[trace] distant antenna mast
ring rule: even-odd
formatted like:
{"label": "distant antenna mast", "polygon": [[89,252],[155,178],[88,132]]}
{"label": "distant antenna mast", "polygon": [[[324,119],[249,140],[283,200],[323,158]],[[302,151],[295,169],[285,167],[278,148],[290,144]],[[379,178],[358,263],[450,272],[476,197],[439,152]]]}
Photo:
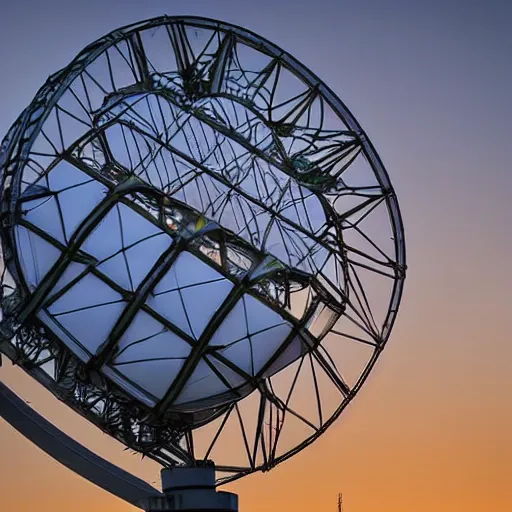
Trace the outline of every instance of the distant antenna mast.
{"label": "distant antenna mast", "polygon": [[343,502],[342,493],[338,493],[338,512],[343,512]]}

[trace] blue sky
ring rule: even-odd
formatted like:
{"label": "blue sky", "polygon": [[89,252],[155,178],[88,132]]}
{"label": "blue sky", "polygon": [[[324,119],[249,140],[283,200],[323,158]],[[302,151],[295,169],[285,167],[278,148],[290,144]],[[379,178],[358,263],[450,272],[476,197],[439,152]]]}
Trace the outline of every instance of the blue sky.
{"label": "blue sky", "polygon": [[[0,21],[0,133],[4,133],[49,75],[66,65],[85,45],[119,26],[164,14],[190,14],[216,18],[247,27],[283,47],[318,74],[341,97],[369,135],[383,159],[399,197],[407,235],[409,271],[402,309],[390,343],[374,374],[339,425],[312,449],[268,475],[251,477],[234,489],[249,498],[242,502],[244,512],[278,509],[292,503],[333,510],[339,485],[345,489],[351,512],[388,511],[445,511],[510,510],[512,503],[503,475],[510,475],[512,416],[510,409],[510,333],[508,323],[512,277],[510,267],[512,210],[510,198],[512,179],[509,160],[512,108],[512,67],[510,63],[512,4],[498,1],[349,1],[227,0],[150,1],[91,0],[87,2],[26,0],[3,4]],[[20,462],[20,455],[33,458],[45,472],[34,489],[40,493],[42,510],[65,510],[51,507],[53,500],[65,500],[67,485],[86,500],[91,496],[113,509],[108,497],[60,470],[0,422],[0,443],[10,448],[1,456],[0,471],[16,460],[16,473],[0,479],[0,497],[19,488],[20,473],[35,479],[30,466]],[[296,486],[309,475],[312,463],[321,467],[312,483],[327,497],[314,501],[307,485]],[[0,377],[13,386],[22,386],[15,372],[1,368]],[[365,474],[381,474],[370,496],[365,491]],[[29,510],[35,500],[27,495],[10,510]],[[263,484],[269,489],[264,497],[256,490]]]}

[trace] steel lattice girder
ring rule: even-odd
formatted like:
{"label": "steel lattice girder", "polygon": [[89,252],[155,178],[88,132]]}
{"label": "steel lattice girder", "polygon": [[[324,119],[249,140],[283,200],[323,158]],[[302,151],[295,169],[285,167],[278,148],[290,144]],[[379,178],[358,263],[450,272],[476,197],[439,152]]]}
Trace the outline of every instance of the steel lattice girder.
{"label": "steel lattice girder", "polygon": [[[4,139],[0,155],[3,195],[2,245],[4,257],[2,350],[72,407],[125,444],[165,464],[192,463],[197,458],[209,458],[221,432],[235,417],[247,457],[247,465],[216,462],[230,479],[277,464],[313,441],[336,419],[364,381],[387,340],[398,309],[405,272],[404,235],[397,201],[383,165],[361,127],[330,89],[286,52],[242,28],[207,19],[163,17],[117,30],[87,47],[70,65],[50,78]],[[139,311],[144,311],[191,346],[190,354],[174,385],[151,406],[100,372]],[[126,304],[107,341],[92,354],[70,349],[38,314],[44,304],[47,309],[74,286],[68,285],[47,299],[71,260],[86,266],[88,273],[111,287]],[[125,289],[98,268],[101,262],[82,252],[82,246],[112,210],[127,206],[173,241],[135,288],[126,261],[131,290]],[[214,270],[233,287],[197,340],[147,306],[146,299],[184,251]],[[205,355],[216,329],[244,296],[257,298],[292,327],[285,339],[259,372],[246,372],[219,351]],[[59,165],[67,164],[100,184],[104,198],[83,218],[76,231],[69,234],[57,191],[49,184]],[[61,252],[60,259],[32,290],[19,256],[16,230],[21,227]],[[203,403],[193,414],[173,405],[200,361],[204,361],[226,388],[225,398]],[[346,382],[326,345],[335,338],[370,348],[364,363],[351,383]],[[61,239],[29,219],[24,205],[56,201]],[[267,371],[282,358],[298,335],[302,349],[297,361],[283,370],[295,376],[285,393],[277,391],[277,377]],[[310,367],[314,421],[292,408],[292,396],[305,368]],[[176,62],[172,72],[152,59],[151,43],[157,34],[163,35]],[[368,291],[368,277],[385,279],[389,288],[379,319]],[[284,425],[292,417],[310,430],[294,446],[282,448]],[[340,395],[327,415],[321,390],[322,374]],[[209,446],[200,455],[195,440],[212,420],[218,424]],[[309,298],[302,315],[294,314],[290,298],[307,288]],[[155,163],[162,155],[182,166],[174,183],[164,165]],[[119,129],[126,148],[123,162],[109,137]],[[249,439],[243,408],[252,399],[253,439]],[[219,368],[220,364],[245,382],[234,385]],[[252,52],[255,69],[244,68],[242,52]],[[192,181],[197,188],[191,205],[185,192]],[[317,226],[308,212],[322,212],[322,224]],[[377,213],[384,222],[363,228]],[[104,64],[103,73],[96,73],[100,60]],[[393,243],[385,249],[382,235]],[[183,219],[196,226],[189,230]],[[375,227],[376,240],[368,233]]]}

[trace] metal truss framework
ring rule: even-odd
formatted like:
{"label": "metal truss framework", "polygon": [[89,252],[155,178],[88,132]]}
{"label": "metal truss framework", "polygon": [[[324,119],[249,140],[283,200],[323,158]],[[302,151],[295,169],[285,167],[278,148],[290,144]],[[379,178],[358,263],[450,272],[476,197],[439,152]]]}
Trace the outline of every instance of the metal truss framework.
{"label": "metal truss framework", "polygon": [[[257,470],[267,470],[310,444],[329,427],[359,390],[388,339],[399,305],[405,274],[404,234],[396,197],[380,158],[358,123],[328,87],[286,52],[243,28],[204,18],[161,17],[117,30],[85,48],[69,66],[50,77],[8,133],[0,149],[3,271],[1,303],[0,350],[83,416],[132,449],[169,466],[214,458],[223,483]],[[65,328],[62,318],[115,307],[120,309],[105,338],[91,344]],[[178,369],[164,392],[144,385],[125,369],[158,360],[171,362]],[[135,354],[133,350],[166,332],[183,351],[157,357]],[[109,288],[108,295],[69,304],[87,278]],[[119,235],[120,243],[104,255],[105,231],[97,243],[93,240],[109,221]],[[261,360],[257,338],[271,331],[280,333],[271,355]],[[123,342],[140,315],[161,328]],[[221,330],[238,308],[246,318],[237,337]],[[159,306],[159,297],[172,297],[183,309],[180,322]],[[194,303],[215,295],[221,299],[197,314],[185,295],[195,289]],[[204,396],[190,390],[208,374],[218,387]],[[180,269],[197,269],[210,277],[184,283]],[[132,255],[136,248],[149,255],[143,269]],[[251,313],[270,319],[254,328]],[[172,287],[161,284],[174,271]],[[144,223],[137,238],[128,234]],[[221,293],[208,288],[223,285]]]}

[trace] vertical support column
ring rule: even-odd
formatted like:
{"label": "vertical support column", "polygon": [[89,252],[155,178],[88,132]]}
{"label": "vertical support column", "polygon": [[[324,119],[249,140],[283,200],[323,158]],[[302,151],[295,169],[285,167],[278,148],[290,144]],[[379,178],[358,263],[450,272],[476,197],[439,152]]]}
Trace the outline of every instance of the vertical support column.
{"label": "vertical support column", "polygon": [[145,512],[168,512],[172,511],[195,512],[238,512],[238,495],[221,491],[217,492],[215,486],[215,467],[212,462],[196,467],[180,467],[165,469],[161,471],[162,485],[164,496],[145,499],[142,504]]}

